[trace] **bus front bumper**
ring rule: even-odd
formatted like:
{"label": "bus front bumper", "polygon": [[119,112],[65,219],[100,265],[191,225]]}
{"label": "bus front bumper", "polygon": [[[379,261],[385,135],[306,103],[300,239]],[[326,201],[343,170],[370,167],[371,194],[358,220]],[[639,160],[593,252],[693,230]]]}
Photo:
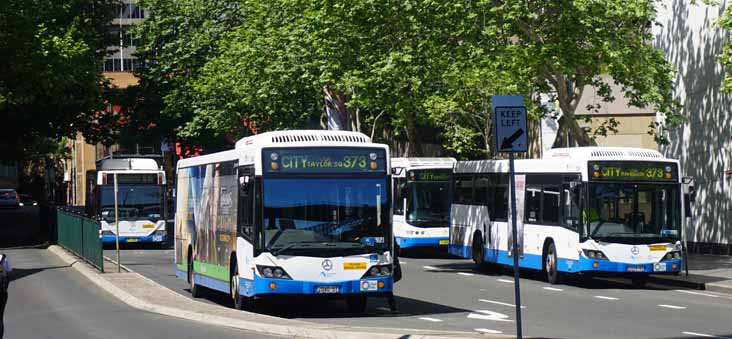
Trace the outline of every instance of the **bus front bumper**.
{"label": "bus front bumper", "polygon": [[259,295],[270,294],[268,295],[283,294],[314,295],[331,296],[361,294],[377,294],[391,293],[393,286],[393,280],[391,276],[383,277],[371,277],[357,280],[334,282],[296,281],[298,280],[275,279],[265,278],[257,276],[254,281],[242,279],[241,284],[241,293],[244,295]]}
{"label": "bus front bumper", "polygon": [[447,246],[449,241],[449,237],[395,237],[397,245],[401,248],[420,247],[443,246]]}
{"label": "bus front bumper", "polygon": [[[167,234],[163,235],[153,235],[146,236],[119,236],[119,243],[158,243],[167,242]],[[116,235],[103,235],[101,237],[102,243],[116,243]]]}
{"label": "bus front bumper", "polygon": [[680,272],[682,265],[681,260],[666,260],[655,263],[627,263],[615,262],[604,260],[597,260],[585,258],[580,258],[580,272],[592,274],[593,273],[626,273],[631,275],[634,274],[662,274],[666,273],[670,274]]}

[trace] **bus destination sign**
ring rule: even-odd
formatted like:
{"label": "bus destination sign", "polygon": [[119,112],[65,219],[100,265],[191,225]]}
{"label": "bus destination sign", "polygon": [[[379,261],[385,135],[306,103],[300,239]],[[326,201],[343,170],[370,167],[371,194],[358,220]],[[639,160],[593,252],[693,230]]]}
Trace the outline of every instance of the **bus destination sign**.
{"label": "bus destination sign", "polygon": [[[117,173],[117,180],[118,184],[158,184],[158,174],[152,173],[135,174],[127,173]],[[114,174],[110,172],[107,176],[107,184],[114,184]]]}
{"label": "bus destination sign", "polygon": [[615,180],[658,181],[665,181],[669,182],[678,181],[678,172],[676,163],[661,163],[655,162],[651,163],[629,162],[589,162],[589,176],[590,180],[606,180],[610,181]]}
{"label": "bus destination sign", "polygon": [[324,148],[309,148],[267,149],[263,150],[263,167],[266,173],[357,173],[370,172],[374,173],[386,171],[385,151],[381,149],[347,148]]}
{"label": "bus destination sign", "polygon": [[415,170],[409,172],[408,179],[410,181],[428,182],[439,181],[449,181],[450,177],[450,170]]}

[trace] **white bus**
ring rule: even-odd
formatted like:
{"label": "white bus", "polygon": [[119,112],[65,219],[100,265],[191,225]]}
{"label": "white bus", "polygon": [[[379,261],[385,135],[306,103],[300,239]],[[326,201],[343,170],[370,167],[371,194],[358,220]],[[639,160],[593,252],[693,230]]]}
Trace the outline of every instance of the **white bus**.
{"label": "white bus", "polygon": [[87,213],[101,222],[100,235],[103,243],[115,243],[117,236],[117,228],[115,222],[115,206],[114,177],[117,176],[118,190],[117,198],[119,225],[119,243],[133,243],[140,242],[161,244],[167,241],[165,197],[165,173],[153,158],[136,158],[108,158],[98,161],[96,171],[87,171],[87,190],[86,205]]}
{"label": "white bus", "polygon": [[[677,161],[665,158],[656,151],[631,148],[584,147],[549,150],[542,159],[519,160],[515,161],[517,213],[519,231],[519,267],[542,270],[550,283],[558,283],[562,274],[571,273],[623,275],[631,278],[635,286],[644,286],[649,274],[676,273],[681,270],[682,191]],[[454,171],[449,252],[472,259],[479,265],[490,263],[513,265],[510,224],[508,160],[458,161]]]}
{"label": "white bus", "polygon": [[449,215],[450,209],[449,188],[452,169],[456,160],[452,158],[392,158],[392,185],[394,192],[394,200],[393,213],[395,242],[399,249],[404,249],[423,246],[447,246],[449,237]]}
{"label": "white bus", "polygon": [[175,255],[176,274],[181,278],[188,280],[193,297],[200,295],[200,286],[230,294],[236,308],[241,309],[252,300],[275,295],[323,295],[345,299],[350,312],[363,312],[368,297],[387,297],[393,309],[393,268],[389,156],[388,146],[374,143],[363,134],[343,131],[281,131],[265,133],[239,140],[233,150],[178,161]]}

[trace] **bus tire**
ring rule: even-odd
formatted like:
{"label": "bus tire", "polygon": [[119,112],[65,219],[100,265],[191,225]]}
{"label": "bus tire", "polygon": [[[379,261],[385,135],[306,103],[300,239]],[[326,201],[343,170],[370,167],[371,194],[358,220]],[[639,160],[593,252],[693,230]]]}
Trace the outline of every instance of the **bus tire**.
{"label": "bus tire", "polygon": [[189,250],[188,259],[188,273],[187,271],[190,292],[193,298],[198,298],[202,296],[201,286],[200,288],[195,282],[194,271],[193,263],[192,250]]}
{"label": "bus tire", "polygon": [[230,294],[233,300],[233,307],[238,310],[244,310],[246,307],[246,298],[240,294],[240,278],[236,261],[233,261],[233,267],[232,274],[230,278]]}
{"label": "bus tire", "polygon": [[349,313],[359,314],[365,312],[367,304],[367,297],[364,295],[356,295],[347,297],[346,302],[347,309]]}
{"label": "bus tire", "polygon": [[551,284],[556,284],[560,283],[560,273],[557,268],[557,256],[555,244],[553,242],[549,242],[545,249],[543,270],[547,281]]}

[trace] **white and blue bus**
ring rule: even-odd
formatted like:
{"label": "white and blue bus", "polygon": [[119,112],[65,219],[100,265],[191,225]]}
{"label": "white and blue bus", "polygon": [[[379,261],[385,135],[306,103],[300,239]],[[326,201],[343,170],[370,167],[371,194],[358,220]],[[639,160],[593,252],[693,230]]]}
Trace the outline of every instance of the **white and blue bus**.
{"label": "white and blue bus", "polygon": [[449,188],[452,169],[456,160],[452,158],[392,158],[392,185],[394,192],[394,199],[393,214],[395,243],[398,249],[429,246],[430,247],[447,246],[449,238],[449,215],[450,209]]}
{"label": "white and blue bus", "polygon": [[389,158],[388,146],[374,143],[362,133],[339,131],[281,131],[265,133],[245,138],[237,142],[234,150],[180,160],[177,167],[177,197],[175,244],[175,265],[177,275],[189,282],[192,296],[199,296],[201,286],[230,294],[236,308],[241,309],[255,299],[280,295],[320,295],[345,299],[350,312],[363,312],[369,297],[387,297],[390,307],[395,308],[392,294],[394,265],[392,236]]}
{"label": "white and blue bus", "polygon": [[[100,220],[100,236],[103,243],[115,243],[119,235],[119,243],[147,243],[164,244],[169,238],[166,230],[165,173],[159,166],[156,160],[152,158],[129,157],[131,158],[107,158],[97,161],[97,170],[87,172],[87,187],[86,206],[87,214],[96,219]],[[119,229],[115,222],[115,202],[114,179],[116,175],[118,189],[117,200],[117,216],[119,220]]]}
{"label": "white and blue bus", "polygon": [[[677,161],[665,158],[656,151],[632,148],[582,147],[547,151],[543,159],[519,160],[515,161],[517,214],[519,249],[519,267],[542,270],[550,283],[558,283],[562,275],[570,273],[622,275],[631,278],[635,286],[643,286],[651,274],[678,273],[681,269],[682,190]],[[455,167],[453,177],[449,252],[453,254],[472,259],[479,265],[490,263],[512,265],[512,237],[509,225],[509,165],[507,160],[459,161]]]}

